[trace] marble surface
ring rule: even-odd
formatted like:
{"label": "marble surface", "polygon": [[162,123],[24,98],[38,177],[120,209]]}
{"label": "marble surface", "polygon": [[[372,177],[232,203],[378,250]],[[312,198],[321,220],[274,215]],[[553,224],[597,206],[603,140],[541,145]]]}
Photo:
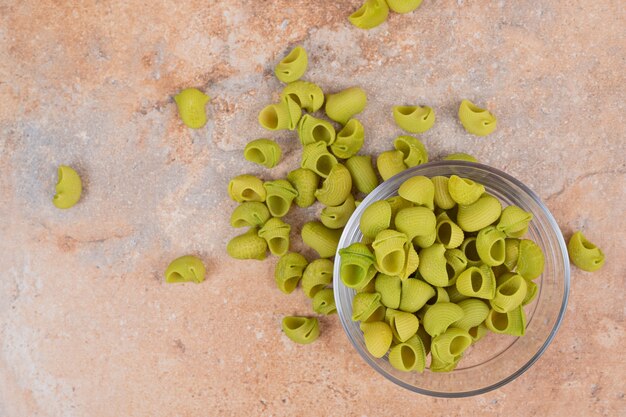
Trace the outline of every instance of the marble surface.
{"label": "marble surface", "polygon": [[[132,0],[70,2],[5,0],[0,2],[0,391],[0,416],[290,416],[477,415],[626,416],[624,294],[626,270],[624,260],[626,156],[624,5],[617,0],[425,1],[420,9],[407,15],[391,15],[387,23],[367,33],[350,26],[346,19],[360,1],[148,1]],[[248,140],[269,135],[256,124],[257,111],[276,98],[281,85],[272,75],[273,64],[295,44],[303,44],[311,56],[308,78],[330,91],[358,84],[367,90],[371,103],[360,117],[367,130],[366,152],[388,150],[399,131],[393,123],[389,107],[400,102],[432,105],[439,121],[422,138],[434,159],[452,151],[466,151],[522,180],[544,199],[567,237],[579,227],[607,253],[606,267],[592,275],[573,268],[571,295],[565,320],[553,344],[529,372],[502,389],[473,398],[446,400],[411,394],[382,379],[364,364],[344,335],[336,316],[321,319],[322,335],[314,345],[296,346],[279,332],[282,315],[310,312],[309,302],[300,291],[286,297],[273,286],[274,258],[261,262],[234,262],[225,255],[225,244],[235,234],[226,221],[235,204],[226,198],[227,179],[241,172],[259,173],[270,179],[282,176],[298,162],[299,145],[291,133],[271,134],[285,149],[285,161],[270,174],[242,160],[242,150]],[[180,124],[171,95],[188,85],[204,88],[211,97],[208,126],[193,132]],[[499,118],[498,131],[485,139],[466,135],[454,115],[462,97],[490,107]],[[81,202],[69,211],[57,210],[51,203],[58,164],[74,165],[84,179],[85,191]],[[191,252],[204,258],[209,274],[204,284],[165,285],[162,273],[171,259]],[[296,226],[305,218],[301,213],[290,216]]]}

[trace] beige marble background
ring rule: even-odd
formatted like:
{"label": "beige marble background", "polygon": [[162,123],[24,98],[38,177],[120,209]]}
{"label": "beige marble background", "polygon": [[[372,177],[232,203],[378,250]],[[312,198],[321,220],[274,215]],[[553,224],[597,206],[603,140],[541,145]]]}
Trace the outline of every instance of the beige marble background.
{"label": "beige marble background", "polygon": [[[51,416],[300,416],[467,415],[626,416],[625,387],[625,181],[626,12],[622,0],[457,1],[427,0],[415,13],[391,16],[388,22],[368,33],[349,26],[346,18],[360,1],[249,0],[245,1],[30,1],[0,0],[0,410],[2,417]],[[282,315],[310,312],[309,302],[300,291],[286,297],[273,286],[273,258],[262,262],[234,262],[225,255],[225,244],[235,234],[226,224],[234,205],[226,196],[227,179],[241,172],[261,173],[267,178],[283,176],[299,159],[299,145],[290,133],[271,134],[285,149],[285,162],[268,174],[241,159],[246,141],[268,135],[255,123],[258,110],[276,97],[281,85],[272,75],[273,64],[296,43],[304,45],[312,58],[306,77],[330,91],[357,84],[366,88],[371,102],[361,118],[367,130],[367,152],[387,150],[398,131],[393,123],[389,107],[400,102],[429,104],[437,111],[437,125],[422,137],[434,159],[451,151],[466,151],[522,180],[544,199],[567,236],[580,227],[606,251],[607,265],[595,275],[573,269],[571,296],[565,321],[553,344],[531,370],[505,388],[478,397],[455,400],[434,399],[406,392],[369,370],[346,340],[336,316],[321,319],[323,334],[313,346],[296,346],[279,332]],[[171,96],[187,85],[204,88],[213,98],[208,106],[209,124],[195,132],[181,126]],[[462,97],[490,107],[499,118],[499,130],[485,139],[464,133],[454,114]],[[59,211],[51,204],[58,163],[74,165],[84,178],[85,196],[73,210]],[[208,267],[207,281],[200,285],[165,285],[162,272],[172,258],[189,253],[201,255]],[[304,217],[293,214],[295,225]]]}

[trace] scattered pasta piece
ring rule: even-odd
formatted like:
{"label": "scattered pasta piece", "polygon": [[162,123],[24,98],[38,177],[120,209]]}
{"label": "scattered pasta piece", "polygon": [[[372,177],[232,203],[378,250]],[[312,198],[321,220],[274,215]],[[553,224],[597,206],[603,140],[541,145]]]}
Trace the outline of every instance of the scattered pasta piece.
{"label": "scattered pasta piece", "polygon": [[391,10],[397,13],[402,13],[400,14],[408,13],[418,8],[421,4],[423,0],[386,0],[388,5]]}
{"label": "scattered pasta piece", "polygon": [[363,5],[349,17],[349,21],[356,27],[364,29],[371,29],[383,23],[388,18],[389,10],[386,0],[365,0]]}
{"label": "scattered pasta piece", "polygon": [[319,336],[320,331],[319,328],[319,323],[317,318],[291,316],[283,317],[282,324],[282,329],[286,336],[293,341],[300,344],[308,344],[314,342]]}
{"label": "scattered pasta piece", "polygon": [[367,103],[367,97],[365,91],[358,87],[351,87],[334,94],[328,94],[326,97],[326,106],[325,104],[326,115],[333,120],[344,125],[355,115],[363,111]]}
{"label": "scattered pasta piece", "polygon": [[167,283],[173,283],[190,282],[199,283],[204,281],[206,270],[204,265],[200,259],[194,256],[188,255],[187,256],[183,256],[176,259],[170,263],[165,272],[165,279]]}
{"label": "scattered pasta piece", "polygon": [[184,124],[193,129],[198,129],[202,127],[206,124],[207,120],[205,109],[205,105],[210,99],[210,97],[199,90],[194,88],[188,88],[183,90],[174,97],[180,117]]}
{"label": "scattered pasta piece", "polygon": [[479,136],[485,136],[493,132],[496,128],[497,122],[495,116],[487,110],[478,107],[468,100],[463,100],[460,105],[458,113],[458,116],[463,126],[467,132]]}
{"label": "scattered pasta piece", "polygon": [[423,133],[430,129],[435,124],[435,114],[431,107],[425,106],[426,107],[415,106],[395,106],[393,109],[393,116],[396,123],[401,129],[411,133]]}
{"label": "scattered pasta piece", "polygon": [[247,144],[244,150],[244,158],[249,161],[255,163],[265,166],[267,168],[273,168],[278,164],[282,156],[282,152],[279,145],[275,142],[269,139],[258,139],[252,141]]}
{"label": "scattered pasta piece", "polygon": [[285,83],[291,83],[303,76],[306,71],[308,64],[308,57],[304,48],[300,46],[297,46],[282,60],[278,64],[275,69],[275,76],[281,81]]}
{"label": "scattered pasta piece", "polygon": [[53,198],[53,203],[57,208],[66,209],[75,205],[80,199],[82,192],[82,182],[80,177],[74,169],[68,166],[62,165],[58,169],[58,180],[55,187],[56,193]]}
{"label": "scattered pasta piece", "polygon": [[598,270],[604,265],[605,259],[604,253],[595,245],[586,239],[582,232],[578,231],[571,236],[568,245],[568,251],[572,262],[580,269],[591,272]]}

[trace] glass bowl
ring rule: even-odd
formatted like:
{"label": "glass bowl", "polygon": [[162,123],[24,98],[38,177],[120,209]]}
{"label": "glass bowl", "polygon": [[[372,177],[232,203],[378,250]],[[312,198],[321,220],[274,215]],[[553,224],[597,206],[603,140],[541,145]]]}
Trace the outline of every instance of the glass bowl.
{"label": "glass bowl", "polygon": [[[557,332],[566,310],[570,283],[569,261],[565,243],[557,223],[549,211],[536,194],[523,184],[506,173],[485,165],[460,161],[441,161],[422,165],[406,170],[381,184],[363,200],[351,217],[345,228],[340,240],[336,256],[333,282],[338,315],[346,334],[357,351],[368,364],[387,379],[411,391],[437,397],[463,397],[481,394],[503,386],[515,379],[531,367],[545,351]],[[352,300],[356,292],[342,283],[339,271],[341,259],[338,250],[363,239],[358,225],[365,207],[376,201],[397,195],[398,188],[408,178],[419,175],[428,177],[439,176],[449,176],[453,174],[471,179],[484,185],[487,192],[499,199],[504,206],[514,204],[533,214],[526,237],[535,241],[543,250],[545,257],[545,269],[542,275],[534,281],[539,285],[538,295],[533,302],[525,307],[527,318],[526,336],[518,337],[491,333],[469,348],[455,370],[447,373],[437,373],[427,370],[423,373],[398,371],[389,364],[387,357],[376,358],[367,351],[359,323],[352,321]]]}

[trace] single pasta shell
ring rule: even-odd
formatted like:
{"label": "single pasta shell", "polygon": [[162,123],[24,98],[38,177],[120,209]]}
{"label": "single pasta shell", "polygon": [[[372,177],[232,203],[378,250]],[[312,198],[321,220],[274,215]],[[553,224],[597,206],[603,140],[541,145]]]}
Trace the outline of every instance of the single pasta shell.
{"label": "single pasta shell", "polygon": [[275,69],[275,75],[281,82],[290,83],[296,81],[305,73],[308,65],[308,57],[305,49],[301,46],[298,46],[289,52],[289,54],[278,63]]}
{"label": "single pasta shell", "polygon": [[378,233],[389,228],[391,222],[392,212],[390,204],[384,200],[379,200],[366,207],[360,219],[360,229],[362,234],[367,237],[375,238]]}
{"label": "single pasta shell", "polygon": [[346,160],[345,164],[352,176],[353,182],[359,192],[366,194],[371,193],[379,184],[378,178],[372,164],[371,156],[359,155],[355,155]]}
{"label": "single pasta shell", "polygon": [[318,222],[308,222],[303,227],[301,231],[301,236],[304,243],[316,251],[321,258],[328,258],[334,256],[341,236],[341,230],[336,230],[330,229]]}
{"label": "single pasta shell", "polygon": [[445,248],[442,244],[435,244],[430,247],[421,250],[419,254],[420,262],[418,269],[420,274],[424,279],[428,283],[435,286],[445,286],[448,282],[448,276],[446,267]]}
{"label": "single pasta shell", "polygon": [[471,298],[457,302],[457,304],[463,311],[463,317],[452,324],[453,327],[468,331],[473,327],[477,326],[484,322],[490,310],[488,305],[483,300]]}
{"label": "single pasta shell", "polygon": [[379,25],[386,20],[389,12],[389,8],[385,0],[365,0],[364,4],[356,11],[351,15],[350,15],[348,20],[355,26],[364,29],[370,29]]}
{"label": "single pasta shell", "polygon": [[373,357],[379,358],[383,357],[387,352],[391,345],[393,336],[390,326],[383,322],[375,322],[368,325],[364,334],[364,339],[367,349]]}
{"label": "single pasta shell", "polygon": [[456,287],[460,293],[467,296],[491,300],[495,295],[496,282],[495,277],[490,267],[486,265],[482,265],[479,267],[470,267],[460,274],[456,282]]}
{"label": "single pasta shell", "polygon": [[325,142],[315,142],[304,147],[302,154],[301,168],[309,169],[325,179],[330,173],[333,167],[338,163],[335,157],[328,152]]}
{"label": "single pasta shell", "polygon": [[272,168],[276,166],[281,159],[282,153],[280,146],[274,141],[267,139],[259,139],[251,141],[247,144],[244,150],[244,158],[249,161],[265,166],[267,168]]}
{"label": "single pasta shell", "polygon": [[507,273],[498,279],[495,295],[493,299],[489,301],[492,309],[500,313],[506,313],[520,306],[526,297],[528,287],[527,282],[521,275],[512,273]]}
{"label": "single pasta shell", "polygon": [[350,158],[356,154],[362,147],[364,142],[364,126],[356,119],[350,119],[342,129],[337,134],[334,143],[332,143],[331,148],[332,153],[339,158],[346,159]]}
{"label": "single pasta shell", "polygon": [[337,163],[332,168],[327,177],[322,184],[322,188],[317,190],[315,193],[316,198],[323,204],[330,206],[336,206],[342,204],[347,199],[351,192],[352,186],[352,178],[348,170],[344,165]]}
{"label": "single pasta shell", "polygon": [[333,229],[339,229],[345,226],[356,208],[354,199],[350,193],[345,201],[341,205],[332,207],[325,207],[320,214],[320,221],[327,227]]}
{"label": "single pasta shell", "polygon": [[405,342],[411,337],[415,335],[419,326],[419,321],[417,317],[413,314],[405,312],[399,311],[390,317],[390,326],[395,337],[401,342]]}
{"label": "single pasta shell", "polygon": [[232,214],[230,220],[231,226],[236,228],[245,227],[259,227],[264,225],[267,220],[271,217],[269,212],[265,204],[258,202],[244,202],[235,209]]}
{"label": "single pasta shell", "polygon": [[540,276],[544,270],[545,258],[542,249],[534,242],[531,240],[525,239],[520,241],[519,248],[517,266],[517,273],[518,273],[528,280],[533,280]]}
{"label": "single pasta shell", "polygon": [[410,277],[402,282],[402,290],[399,308],[400,310],[411,313],[415,313],[424,306],[429,299],[436,295],[436,291],[427,283]]}
{"label": "single pasta shell", "polygon": [[417,236],[423,236],[431,234],[435,232],[436,220],[434,213],[426,207],[409,207],[398,211],[395,217],[394,223],[397,230],[407,235],[410,241]]}
{"label": "single pasta shell", "polygon": [[423,0],[386,0],[390,9],[397,13],[408,13],[418,8],[421,4]]}
{"label": "single pasta shell", "polygon": [[309,344],[316,340],[319,336],[319,323],[317,318],[291,316],[283,317],[282,325],[283,333],[293,341],[300,344]]}
{"label": "single pasta shell", "polygon": [[422,107],[418,106],[395,106],[393,109],[393,116],[396,123],[399,127],[411,133],[422,133],[430,129],[435,122],[435,114],[431,107],[426,106]]}
{"label": "single pasta shell", "polygon": [[[591,272],[598,270],[604,265],[605,260],[605,256],[601,249],[591,242],[583,235],[581,231],[577,231],[571,237],[568,244],[568,251],[572,262],[580,269]],[[530,258],[529,253],[524,256]],[[530,269],[527,265],[525,269]],[[525,272],[528,276],[528,271]]]}
{"label": "single pasta shell", "polygon": [[434,210],[434,186],[431,180],[424,176],[415,176],[407,180],[399,187],[398,192],[399,196],[415,204],[429,208],[430,210]]}
{"label": "single pasta shell", "polygon": [[433,337],[436,337],[445,332],[448,328],[453,323],[459,320],[463,317],[463,309],[457,305],[449,302],[439,302],[432,306],[426,311],[423,322],[423,325],[427,333]]}
{"label": "single pasta shell", "polygon": [[451,363],[455,362],[472,343],[472,339],[468,332],[464,330],[452,327],[440,335],[433,338],[431,345],[431,351],[434,357],[436,357],[445,362]]}
{"label": "single pasta shell", "polygon": [[496,333],[507,334],[515,336],[522,336],[525,334],[526,322],[526,318],[524,310],[522,306],[520,306],[509,312],[505,313],[500,313],[492,309],[489,313],[485,321],[485,326],[491,331]]}
{"label": "single pasta shell", "polygon": [[378,156],[376,164],[380,175],[384,181],[385,181],[394,176],[407,169],[407,167],[404,161],[404,156],[402,152],[398,151],[385,151]]}
{"label": "single pasta shell", "polygon": [[448,186],[448,190],[452,199],[457,203],[461,205],[470,205],[477,201],[481,195],[485,193],[485,189],[484,186],[475,182],[470,179],[453,175],[449,177]]}
{"label": "single pasta shell", "polygon": [[466,232],[476,232],[492,224],[499,218],[501,211],[501,204],[499,200],[491,195],[485,194],[479,198],[476,202],[470,205],[460,205],[458,209],[457,218],[457,224]]}
{"label": "single pasta shell", "polygon": [[448,188],[448,184],[449,178],[442,176],[436,176],[431,178],[431,182],[432,181],[435,188],[434,201],[435,205],[441,209],[448,210],[454,207],[457,203],[452,198],[449,192]]}
{"label": "single pasta shell", "polygon": [[297,195],[294,200],[297,205],[302,208],[310,206],[316,202],[315,193],[318,187],[320,177],[314,172],[308,169],[303,168],[299,168],[292,171],[286,176],[289,181],[297,191]]}
{"label": "single pasta shell", "polygon": [[487,110],[477,106],[468,100],[463,100],[460,105],[458,113],[459,119],[467,132],[479,136],[485,136],[491,133],[496,129],[497,121],[494,115]]}
{"label": "single pasta shell", "polygon": [[334,94],[328,94],[326,97],[326,106],[325,104],[326,115],[333,120],[343,125],[344,125],[355,115],[363,111],[367,103],[367,97],[365,91],[358,87],[351,87]]}
{"label": "single pasta shell", "polygon": [[403,135],[404,136],[398,136],[394,141],[394,145],[395,149],[403,153],[405,164],[409,167],[420,165],[428,162],[428,153],[425,147],[421,141],[415,137]]}
{"label": "single pasta shell", "polygon": [[267,250],[268,249],[266,241],[262,238],[258,236],[256,228],[251,228],[249,231],[230,240],[227,246],[227,252],[232,258],[239,259],[252,259],[261,260],[265,259]]}
{"label": "single pasta shell", "polygon": [[381,295],[381,302],[386,308],[396,309],[400,306],[401,290],[401,279],[397,276],[391,276],[378,273],[375,279],[375,291]]}

